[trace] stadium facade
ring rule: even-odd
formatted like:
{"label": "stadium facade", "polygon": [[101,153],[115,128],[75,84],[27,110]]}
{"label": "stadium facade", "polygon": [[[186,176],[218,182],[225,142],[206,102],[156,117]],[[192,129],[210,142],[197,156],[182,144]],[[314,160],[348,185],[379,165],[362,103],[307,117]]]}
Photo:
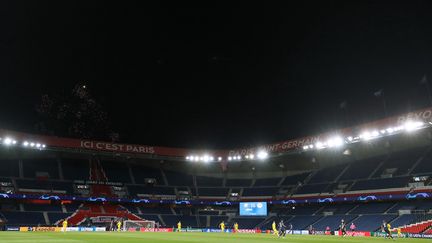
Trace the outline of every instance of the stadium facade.
{"label": "stadium facade", "polygon": [[[223,150],[201,150],[115,143],[37,135],[5,130],[0,130],[0,206],[2,223],[9,228],[59,225],[66,218],[71,226],[88,225],[105,227],[114,219],[157,222],[159,228],[175,228],[179,220],[185,228],[216,230],[220,222],[225,221],[230,229],[236,221],[242,229],[270,230],[273,221],[284,220],[298,231],[312,229],[317,232],[323,232],[327,229],[337,230],[342,219],[349,223],[354,223],[359,231],[379,232],[382,221],[389,222],[394,228],[401,227],[403,232],[415,234],[432,234],[432,206],[432,107],[385,119],[312,136],[254,147]],[[265,203],[268,207],[264,215],[240,216],[239,206],[245,201],[249,207],[254,202]]]}

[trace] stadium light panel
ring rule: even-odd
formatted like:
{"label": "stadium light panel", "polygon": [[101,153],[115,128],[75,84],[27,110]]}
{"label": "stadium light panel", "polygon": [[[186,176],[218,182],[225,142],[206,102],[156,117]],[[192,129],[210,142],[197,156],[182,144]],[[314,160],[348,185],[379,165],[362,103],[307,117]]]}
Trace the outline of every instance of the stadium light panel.
{"label": "stadium light panel", "polygon": [[394,131],[395,130],[391,127],[386,129],[387,133],[392,134]]}
{"label": "stadium light panel", "polygon": [[335,137],[333,138],[332,138],[327,141],[327,145],[330,147],[339,147],[343,145],[343,139],[340,137]]}
{"label": "stadium light panel", "polygon": [[307,146],[306,144],[304,147],[303,145],[303,150],[308,150],[309,148],[308,144]]}
{"label": "stadium light panel", "polygon": [[268,153],[265,151],[260,151],[257,153],[257,157],[262,160],[266,159],[267,157],[268,159]]}
{"label": "stadium light panel", "polygon": [[218,157],[218,161],[222,161],[222,157]]}
{"label": "stadium light panel", "polygon": [[372,132],[371,135],[372,137],[376,137],[379,136],[379,132],[376,130]]}
{"label": "stadium light panel", "polygon": [[407,121],[404,125],[405,130],[408,131],[412,131],[417,129],[421,127],[422,125],[423,127],[423,122],[417,121]]}
{"label": "stadium light panel", "polygon": [[25,141],[23,142],[23,146],[27,147],[29,144],[29,142]]}
{"label": "stadium light panel", "polygon": [[3,142],[3,144],[8,146],[12,144],[13,142],[13,140],[11,138],[7,137],[6,137]]}
{"label": "stadium light panel", "polygon": [[188,156],[187,155],[186,160],[190,160],[190,157]]}
{"label": "stadium light panel", "polygon": [[228,158],[228,161],[231,161],[232,159],[232,157],[230,155]]}
{"label": "stadium light panel", "polygon": [[347,139],[349,142],[353,141],[353,137],[352,136],[348,136],[350,137],[347,137]]}
{"label": "stadium light panel", "polygon": [[317,142],[315,145],[316,148],[319,149],[323,149],[324,148],[324,144],[321,142]]}
{"label": "stadium light panel", "polygon": [[240,160],[243,158],[239,155],[238,157],[237,155],[237,159]]}
{"label": "stadium light panel", "polygon": [[254,154],[250,154],[249,157],[250,159],[254,159],[255,155],[254,157]]}
{"label": "stadium light panel", "polygon": [[47,146],[44,144],[41,146],[44,148]]}
{"label": "stadium light panel", "polygon": [[365,140],[368,140],[372,138],[372,136],[370,132],[364,132],[360,135],[360,139],[361,138]]}

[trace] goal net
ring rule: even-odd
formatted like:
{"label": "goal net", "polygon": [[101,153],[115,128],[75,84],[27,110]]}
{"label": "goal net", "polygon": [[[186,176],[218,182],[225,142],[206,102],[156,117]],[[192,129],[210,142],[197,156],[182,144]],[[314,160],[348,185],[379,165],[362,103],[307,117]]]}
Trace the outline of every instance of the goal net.
{"label": "goal net", "polygon": [[146,228],[153,229],[156,227],[156,223],[155,221],[143,220],[127,220],[123,222],[123,230],[126,231],[127,231],[132,228],[138,229],[141,228]]}

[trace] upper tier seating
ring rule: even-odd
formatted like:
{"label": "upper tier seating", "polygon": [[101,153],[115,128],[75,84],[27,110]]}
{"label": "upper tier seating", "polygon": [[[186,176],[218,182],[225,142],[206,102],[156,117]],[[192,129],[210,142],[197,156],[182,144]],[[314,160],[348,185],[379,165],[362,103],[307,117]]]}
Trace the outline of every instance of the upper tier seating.
{"label": "upper tier seating", "polygon": [[102,167],[104,170],[105,174],[110,181],[129,183],[131,182],[131,178],[129,173],[129,169],[126,163],[122,163],[106,161],[102,161],[104,162],[101,162]]}
{"label": "upper tier seating", "polygon": [[267,186],[273,187],[278,185],[278,184],[281,180],[281,178],[265,178],[261,179],[256,179],[254,186],[254,187]]}
{"label": "upper tier seating", "polygon": [[303,186],[299,188],[295,194],[305,194],[320,193],[324,191],[328,186],[328,184],[316,184],[310,185],[306,184],[308,185],[303,185]]}
{"label": "upper tier seating", "polygon": [[182,173],[178,173],[169,171],[164,171],[165,174],[168,181],[168,184],[172,186],[186,186],[193,187],[193,176],[191,175],[186,174]]}
{"label": "upper tier seating", "polygon": [[407,186],[409,181],[409,177],[398,177],[396,178],[390,178],[374,179],[368,180],[358,181],[352,186],[351,191],[366,190],[382,189],[389,188],[400,188],[405,187]]}
{"label": "upper tier seating", "polygon": [[385,158],[383,157],[377,157],[369,159],[366,160],[358,161],[351,163],[349,167],[344,173],[339,180],[340,181],[352,180],[359,179],[365,179],[369,177],[375,169],[381,162],[385,160]]}
{"label": "upper tier seating", "polygon": [[47,172],[49,176],[48,177],[48,178],[53,179],[59,179],[59,176],[58,163],[56,159],[35,159],[27,160],[27,159],[22,161],[23,165],[23,169],[24,177],[29,178],[35,178],[37,172]]}
{"label": "upper tier seating", "polygon": [[220,187],[222,188],[198,188],[198,192],[200,197],[208,197],[212,196],[219,197],[226,197],[228,196],[229,188],[224,188]]}
{"label": "upper tier seating", "polygon": [[432,173],[432,151],[429,151],[425,156],[421,162],[422,163],[418,164],[412,173],[415,174],[419,174]]}
{"label": "upper tier seating", "polygon": [[345,169],[346,165],[337,165],[339,166],[334,166],[327,168],[322,169],[317,172],[311,179],[309,182],[310,183],[326,183],[335,181],[335,180],[340,173]]}
{"label": "upper tier seating", "polygon": [[284,180],[282,184],[283,185],[296,185],[300,182],[301,183],[311,174],[309,173],[304,173],[300,174],[291,176],[287,176]]}
{"label": "upper tier seating", "polygon": [[226,186],[229,187],[250,187],[252,182],[252,180],[250,179],[227,179],[226,182]]}
{"label": "upper tier seating", "polygon": [[146,183],[146,179],[151,178],[156,180],[156,184],[159,185],[165,185],[160,169],[150,168],[152,167],[147,167],[139,165],[130,165],[131,167],[132,173],[137,184],[144,184]]}
{"label": "upper tier seating", "polygon": [[68,180],[89,180],[90,174],[89,160],[81,160],[77,159],[73,160],[74,159],[63,159],[62,162],[62,169],[64,178]]}
{"label": "upper tier seating", "polygon": [[415,150],[399,152],[393,154],[385,161],[383,165],[374,175],[374,177],[379,177],[384,173],[386,169],[394,168],[398,168],[394,174],[395,176],[400,175],[406,175],[409,171],[409,170],[415,163],[420,157],[421,155],[424,151],[424,149],[417,149]]}
{"label": "upper tier seating", "polygon": [[200,187],[221,187],[223,182],[223,179],[221,178],[205,177],[203,176],[197,176],[196,178],[197,186]]}
{"label": "upper tier seating", "polygon": [[5,177],[18,177],[19,175],[19,169],[18,160],[6,160],[2,159],[1,161],[0,159],[0,176]]}
{"label": "upper tier seating", "polygon": [[241,196],[245,197],[262,196],[274,196],[277,192],[280,189],[277,187],[270,187],[266,188],[262,187],[263,188],[244,188],[243,195]]}
{"label": "upper tier seating", "polygon": [[43,181],[32,179],[16,179],[16,184],[17,182],[18,189],[34,189],[52,191],[65,191],[65,193],[70,195],[73,194],[73,185],[71,182],[57,181],[53,181],[49,180],[47,181]]}

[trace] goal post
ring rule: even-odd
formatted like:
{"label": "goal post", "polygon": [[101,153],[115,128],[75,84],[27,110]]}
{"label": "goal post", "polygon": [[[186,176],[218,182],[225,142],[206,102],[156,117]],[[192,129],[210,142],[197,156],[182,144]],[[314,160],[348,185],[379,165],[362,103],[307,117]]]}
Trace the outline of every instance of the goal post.
{"label": "goal post", "polygon": [[127,220],[123,222],[123,231],[127,231],[132,228],[136,228],[134,229],[140,228],[144,228],[153,229],[156,227],[156,223],[155,221],[145,220]]}

